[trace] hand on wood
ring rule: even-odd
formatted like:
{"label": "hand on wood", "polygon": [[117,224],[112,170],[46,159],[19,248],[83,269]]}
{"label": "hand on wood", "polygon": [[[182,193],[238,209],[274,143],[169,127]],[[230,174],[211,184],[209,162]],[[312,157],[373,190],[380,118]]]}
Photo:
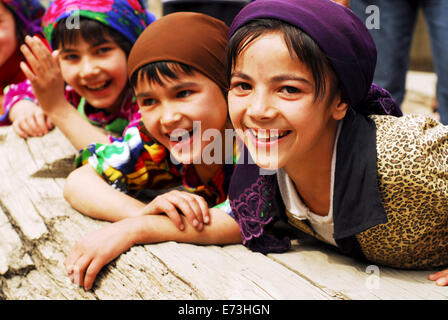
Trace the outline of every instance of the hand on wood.
{"label": "hand on wood", "polygon": [[436,281],[436,285],[440,286],[444,286],[448,285],[448,269],[447,269],[429,275],[428,278],[428,279],[432,281]]}
{"label": "hand on wood", "polygon": [[72,282],[89,290],[92,288],[95,279],[100,270],[108,263],[131,248],[134,244],[132,237],[132,220],[121,220],[89,234],[77,243],[67,257],[64,263],[67,272]]}
{"label": "hand on wood", "polygon": [[24,100],[16,103],[12,109],[10,117],[12,119],[12,127],[16,134],[22,138],[37,136],[42,136],[48,133],[54,126],[50,119],[46,116],[41,108],[30,101]]}
{"label": "hand on wood", "polygon": [[57,50],[50,52],[43,42],[37,37],[25,36],[25,44],[21,46],[21,50],[27,61],[28,65],[24,62],[21,62],[20,66],[25,75],[30,81],[35,95],[38,100],[41,107],[46,114],[48,114],[54,110],[59,104],[66,103],[64,91],[65,86],[58,60],[58,52]]}
{"label": "hand on wood", "polygon": [[143,215],[147,214],[148,215],[165,213],[170,219],[181,231],[185,229],[185,227],[182,222],[178,209],[183,213],[190,224],[200,232],[203,228],[204,224],[208,224],[210,222],[208,205],[203,197],[191,193],[174,190],[158,196],[144,208],[141,214]]}

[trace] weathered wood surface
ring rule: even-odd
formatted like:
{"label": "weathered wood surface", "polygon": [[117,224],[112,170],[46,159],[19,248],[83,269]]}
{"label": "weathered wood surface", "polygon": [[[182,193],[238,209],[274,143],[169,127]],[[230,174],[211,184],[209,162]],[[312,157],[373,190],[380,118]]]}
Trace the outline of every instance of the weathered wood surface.
{"label": "weathered wood surface", "polygon": [[83,216],[68,205],[62,195],[65,177],[74,169],[73,162],[75,151],[58,129],[41,138],[19,139],[9,126],[0,130],[0,172],[2,179],[0,186],[0,297],[7,299],[326,299],[331,298],[325,292],[287,268],[260,254],[250,252],[242,246],[231,246],[223,248],[216,246],[198,246],[171,242],[144,246],[136,246],[103,269],[92,291],[86,292],[69,281],[63,266],[65,256],[79,239],[88,232],[99,228],[108,223]]}
{"label": "weathered wood surface", "polygon": [[264,255],[251,252],[241,245],[221,246],[201,246],[171,242],[134,247],[105,267],[100,273],[92,290],[87,292],[70,282],[63,265],[64,258],[77,241],[85,234],[108,223],[83,216],[73,209],[63,199],[62,192],[65,178],[74,167],[73,162],[75,151],[58,129],[41,138],[21,139],[16,136],[10,127],[2,127],[0,134],[0,298],[5,299],[338,299],[447,299],[448,287],[438,287],[427,279],[428,271],[405,271],[366,265],[335,253],[326,246],[305,240],[297,241],[289,253]]}
{"label": "weathered wood surface", "polygon": [[200,246],[170,242],[135,247],[114,261],[101,272],[93,290],[87,292],[71,283],[66,275],[63,263],[66,254],[83,235],[106,224],[83,216],[69,206],[62,197],[64,179],[73,168],[73,159],[75,151],[59,131],[55,130],[43,138],[19,139],[10,128],[0,128],[0,169],[2,180],[0,186],[0,297],[7,299],[402,299],[445,299],[448,294],[448,288],[440,288],[426,280],[427,272],[410,272],[379,268],[379,273],[369,273],[368,267],[313,243],[296,244],[293,251],[283,254],[273,254],[266,256],[249,251],[241,245],[223,246]]}

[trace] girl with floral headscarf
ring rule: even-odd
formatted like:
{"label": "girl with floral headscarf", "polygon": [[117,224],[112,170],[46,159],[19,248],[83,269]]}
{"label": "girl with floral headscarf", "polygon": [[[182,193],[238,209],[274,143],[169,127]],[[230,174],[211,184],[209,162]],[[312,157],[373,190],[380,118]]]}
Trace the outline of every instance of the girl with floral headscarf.
{"label": "girl with floral headscarf", "polygon": [[121,135],[126,126],[136,123],[140,116],[137,104],[128,83],[126,74],[127,66],[127,56],[138,35],[156,18],[147,11],[143,1],[107,0],[55,0],[49,6],[43,18],[43,31],[53,50],[52,54],[40,40],[34,37],[25,37],[25,44],[21,48],[28,64],[22,63],[21,68],[29,80],[16,86],[12,86],[5,97],[5,108],[8,113],[16,133],[21,137],[45,135],[53,125],[58,127],[78,150],[93,142],[107,143],[113,140],[112,135]]}
{"label": "girl with floral headscarf", "polygon": [[[21,82],[25,80],[25,76],[21,70],[19,64],[23,57],[18,47],[24,42],[24,38],[26,34],[35,35],[41,35],[41,18],[44,12],[44,8],[41,5],[38,0],[33,1],[17,0],[2,0],[0,3],[0,91],[0,114],[3,114],[3,91],[9,84]],[[0,122],[8,123],[7,116],[0,118]]]}

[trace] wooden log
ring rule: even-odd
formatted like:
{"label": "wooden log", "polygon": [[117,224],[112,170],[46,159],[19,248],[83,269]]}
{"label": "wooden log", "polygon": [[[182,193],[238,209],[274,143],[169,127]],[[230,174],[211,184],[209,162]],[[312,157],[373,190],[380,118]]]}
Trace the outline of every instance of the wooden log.
{"label": "wooden log", "polygon": [[307,242],[296,242],[291,251],[286,253],[264,255],[252,252],[241,245],[223,246],[203,246],[171,242],[135,246],[103,268],[99,274],[92,290],[88,292],[71,283],[64,268],[64,260],[73,247],[83,236],[108,224],[85,216],[73,209],[63,198],[63,186],[68,173],[74,169],[73,160],[76,152],[64,136],[56,129],[44,137],[24,140],[17,137],[10,128],[0,128],[0,172],[2,179],[0,186],[0,298],[11,299],[257,299],[447,299],[446,288],[438,287],[426,279],[429,272],[405,271],[367,265],[336,253],[326,246]]}
{"label": "wooden log", "polygon": [[29,255],[26,253],[25,248],[19,236],[15,231],[9,222],[9,220],[2,210],[0,208],[0,275],[4,275],[8,272],[16,273],[16,270],[25,269],[34,265]]}
{"label": "wooden log", "polygon": [[337,253],[323,245],[316,245],[296,244],[290,252],[279,254],[270,254],[269,257],[295,272],[302,277],[308,279],[316,286],[336,297],[344,299],[382,299],[386,300],[401,299],[447,299],[448,295],[446,288],[436,286],[434,282],[427,280],[427,276],[434,271],[414,271],[400,270],[363,263]]}

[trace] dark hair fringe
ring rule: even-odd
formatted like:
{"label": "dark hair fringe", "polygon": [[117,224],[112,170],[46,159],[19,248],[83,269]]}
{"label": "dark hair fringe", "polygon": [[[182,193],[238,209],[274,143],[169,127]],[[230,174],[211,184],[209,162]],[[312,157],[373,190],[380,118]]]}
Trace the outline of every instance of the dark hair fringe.
{"label": "dark hair fringe", "polygon": [[136,87],[138,81],[145,79],[150,82],[156,82],[160,85],[164,85],[161,77],[165,77],[171,79],[178,79],[180,74],[185,74],[190,75],[194,72],[194,68],[186,64],[178,62],[172,61],[157,61],[159,62],[150,63],[143,66],[136,70],[131,76],[130,82],[132,87]]}
{"label": "dark hair fringe", "polygon": [[68,44],[75,44],[80,37],[89,44],[93,45],[97,45],[110,40],[114,41],[125,53],[128,56],[133,44],[123,35],[117,31],[99,22],[86,18],[81,17],[80,22],[80,27],[71,29],[66,28],[66,22],[67,18],[58,22],[52,34],[52,44],[53,48],[65,47]]}
{"label": "dark hair fringe", "polygon": [[12,15],[14,20],[15,26],[16,37],[18,45],[24,44],[24,40],[26,35],[25,31],[22,29],[20,20],[14,11],[7,5],[3,3],[3,5]]}
{"label": "dark hair fringe", "polygon": [[290,54],[293,59],[297,58],[307,66],[309,67],[313,76],[315,87],[315,100],[324,98],[327,90],[326,79],[327,74],[330,80],[330,99],[332,100],[340,90],[338,79],[327,57],[313,39],[297,27],[277,19],[264,18],[262,19],[255,19],[237,30],[229,41],[227,49],[227,58],[228,62],[227,75],[227,79],[230,80],[232,70],[235,66],[237,58],[245,48],[257,38],[268,32],[281,31]]}

